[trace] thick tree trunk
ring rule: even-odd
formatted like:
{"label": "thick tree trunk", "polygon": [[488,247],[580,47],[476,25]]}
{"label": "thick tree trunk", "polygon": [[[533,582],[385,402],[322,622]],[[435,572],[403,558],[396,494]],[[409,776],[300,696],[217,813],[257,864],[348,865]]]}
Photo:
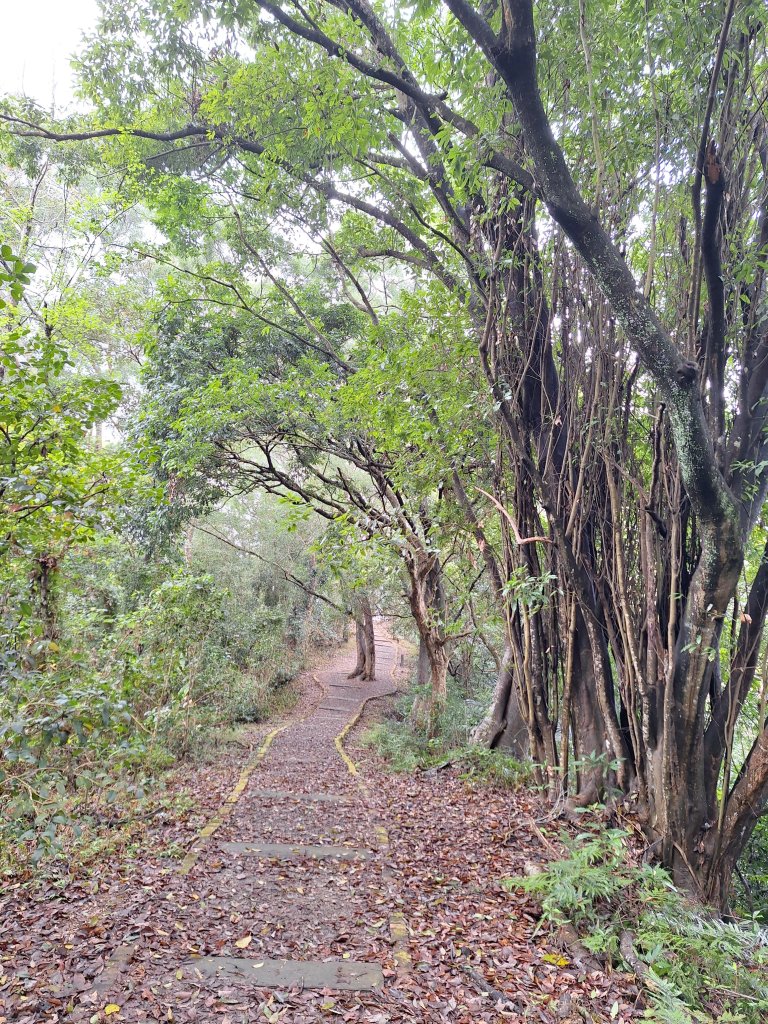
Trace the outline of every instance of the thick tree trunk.
{"label": "thick tree trunk", "polygon": [[354,617],[355,625],[356,655],[356,663],[354,669],[347,677],[351,679],[360,677],[365,670],[366,654],[365,628],[362,617],[355,613]]}
{"label": "thick tree trunk", "polygon": [[473,743],[492,749],[499,749],[520,759],[525,758],[529,752],[528,728],[520,707],[515,669],[515,658],[511,644],[506,643],[495,686],[491,705],[484,719],[475,729],[471,738]]}
{"label": "thick tree trunk", "polygon": [[447,680],[449,657],[442,640],[434,635],[424,638],[429,664],[429,677],[430,689],[428,695],[420,695],[414,703],[411,714],[411,724],[413,728],[424,732],[430,737],[436,736],[439,731],[441,713],[445,706],[447,698]]}
{"label": "thick tree trunk", "polygon": [[677,883],[701,897],[711,890],[713,845],[720,843],[716,799],[720,762],[707,758],[705,725],[706,707],[711,691],[713,669],[720,641],[721,623],[733,596],[742,564],[742,552],[739,539],[729,527],[709,522],[701,526],[701,553],[686,599],[674,654],[666,680],[660,715],[660,738],[655,750],[648,753],[650,814],[649,825],[660,840],[663,863],[670,868]]}
{"label": "thick tree trunk", "polygon": [[347,678],[360,678],[366,681],[375,679],[376,661],[373,615],[369,597],[363,595],[355,600],[353,604],[353,615],[355,623],[356,655],[356,666]]}
{"label": "thick tree trunk", "polygon": [[405,560],[410,582],[409,599],[410,609],[420,637],[420,656],[423,647],[429,666],[430,691],[428,696],[420,697],[415,701],[411,716],[413,726],[424,730],[431,736],[436,734],[441,710],[445,706],[447,695],[447,677],[450,658],[444,633],[442,617],[443,599],[440,562],[435,554],[415,543]]}

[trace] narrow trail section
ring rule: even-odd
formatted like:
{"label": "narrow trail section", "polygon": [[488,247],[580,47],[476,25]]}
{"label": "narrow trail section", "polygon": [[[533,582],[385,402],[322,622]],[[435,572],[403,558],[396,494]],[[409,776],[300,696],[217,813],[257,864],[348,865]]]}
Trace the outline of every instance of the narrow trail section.
{"label": "narrow trail section", "polygon": [[[348,647],[312,675],[313,683],[293,718],[264,734],[254,755],[241,767],[238,781],[194,838],[178,868],[164,876],[162,890],[147,892],[148,901],[72,1010],[71,1021],[188,1021],[233,1024],[260,1021],[300,1024],[331,1019],[366,1022],[421,1019],[404,1006],[392,1016],[393,1004],[405,999],[392,984],[409,962],[403,916],[392,904],[387,832],[372,816],[370,795],[343,742],[369,700],[395,692],[396,667],[403,657],[385,627],[377,628],[377,680],[368,682],[348,678],[354,658]],[[154,942],[159,934],[168,938],[159,951]]]}
{"label": "narrow trail section", "polygon": [[395,692],[394,671],[399,652],[390,635],[380,629],[377,638],[377,681],[363,682],[346,678],[349,667],[344,659],[315,674],[324,696],[301,720],[273,731],[211,822],[204,828],[182,864],[181,873],[206,880],[205,891],[190,909],[210,922],[207,953],[200,949],[179,963],[173,981],[189,983],[190,1002],[203,1003],[211,996],[251,994],[268,1004],[267,990],[322,994],[317,1007],[307,1006],[306,1020],[316,1019],[337,1005],[339,992],[383,995],[386,971],[395,972],[389,947],[391,923],[386,915],[370,925],[371,908],[384,903],[382,830],[372,820],[364,789],[342,744],[343,735],[369,699]]}

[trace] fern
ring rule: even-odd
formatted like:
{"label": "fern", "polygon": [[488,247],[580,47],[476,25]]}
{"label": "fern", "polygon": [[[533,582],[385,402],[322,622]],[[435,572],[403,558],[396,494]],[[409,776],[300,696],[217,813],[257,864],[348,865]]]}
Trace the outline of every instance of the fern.
{"label": "fern", "polygon": [[651,967],[648,973],[646,983],[650,991],[651,999],[651,1006],[644,1012],[644,1018],[654,1024],[710,1024],[711,1018],[706,1014],[690,1006],[684,997],[683,993],[667,980],[657,975]]}
{"label": "fern", "polygon": [[505,886],[524,889],[537,897],[541,904],[543,919],[559,926],[569,924],[576,928],[585,946],[592,952],[606,955],[615,966],[624,966],[620,952],[620,937],[625,930],[632,933],[637,957],[645,965],[644,978],[649,1006],[644,1018],[658,1024],[763,1024],[768,1018],[768,933],[753,923],[726,922],[707,916],[683,897],[661,868],[627,864],[625,848],[626,833],[618,829],[598,834],[584,833],[568,843],[570,855],[533,877],[506,879]]}

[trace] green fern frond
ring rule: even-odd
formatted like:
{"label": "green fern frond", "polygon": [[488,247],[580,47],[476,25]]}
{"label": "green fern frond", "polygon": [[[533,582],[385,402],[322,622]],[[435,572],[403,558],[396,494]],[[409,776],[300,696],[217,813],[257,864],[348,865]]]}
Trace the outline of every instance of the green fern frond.
{"label": "green fern frond", "polygon": [[601,834],[585,833],[570,842],[570,856],[547,866],[546,870],[532,877],[505,880],[506,887],[525,889],[540,901],[543,919],[559,926],[569,924],[576,928],[584,945],[593,952],[606,955],[619,967],[626,967],[619,954],[620,936],[626,929],[632,933],[637,956],[648,968],[644,977],[649,1005],[644,1018],[657,1024],[761,1024],[768,1020],[768,932],[753,922],[725,922],[703,912],[678,892],[665,872],[657,867],[630,865],[625,858],[625,832],[613,830]]}

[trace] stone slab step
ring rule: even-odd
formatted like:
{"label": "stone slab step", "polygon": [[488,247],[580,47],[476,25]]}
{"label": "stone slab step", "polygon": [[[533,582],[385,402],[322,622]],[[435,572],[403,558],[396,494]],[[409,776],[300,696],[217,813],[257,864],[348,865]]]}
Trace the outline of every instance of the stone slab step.
{"label": "stone slab step", "polygon": [[302,858],[352,860],[356,861],[369,859],[370,854],[366,851],[348,847],[328,845],[296,845],[253,842],[224,842],[219,845],[227,853],[268,858],[291,860]]}
{"label": "stone slab step", "polygon": [[259,790],[249,790],[249,797],[268,799],[280,799],[311,803],[316,802],[341,803],[349,803],[349,797],[339,794],[323,792],[305,793],[285,790],[271,789],[261,789]]}
{"label": "stone slab step", "polygon": [[252,959],[222,956],[191,958],[181,965],[185,974],[198,972],[203,977],[245,982],[257,988],[276,988],[333,989],[343,991],[375,991],[383,988],[384,980],[381,968],[377,965],[363,962],[347,961],[301,961],[266,959]]}

